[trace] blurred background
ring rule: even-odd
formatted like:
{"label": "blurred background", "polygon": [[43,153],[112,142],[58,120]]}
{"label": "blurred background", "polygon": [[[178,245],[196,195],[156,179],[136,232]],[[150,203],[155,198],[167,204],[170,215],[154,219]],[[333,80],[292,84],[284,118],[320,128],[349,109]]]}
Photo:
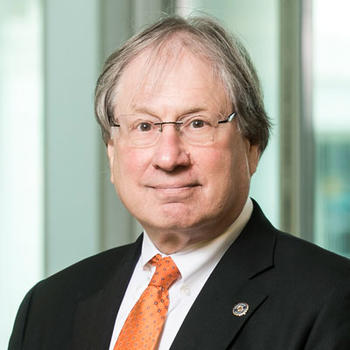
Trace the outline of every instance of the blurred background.
{"label": "blurred background", "polygon": [[251,194],[260,204],[274,225],[350,258],[350,26],[348,16],[350,5],[348,0],[242,0],[217,1],[201,0],[0,0],[0,311],[0,349],[6,348],[16,311],[26,291],[37,281],[83,258],[114,246],[132,241],[140,233],[140,228],[121,205],[109,183],[105,151],[93,113],[93,96],[95,83],[105,58],[129,36],[164,13],[185,15],[206,13],[215,16],[224,26],[237,34],[246,46],[254,61],[262,82],[267,110],[274,124],[273,135],[253,181]]}

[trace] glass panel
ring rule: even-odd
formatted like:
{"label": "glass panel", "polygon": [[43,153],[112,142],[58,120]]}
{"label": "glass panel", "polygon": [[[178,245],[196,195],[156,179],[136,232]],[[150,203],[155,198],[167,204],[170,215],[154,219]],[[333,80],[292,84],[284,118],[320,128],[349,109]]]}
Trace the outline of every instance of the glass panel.
{"label": "glass panel", "polygon": [[348,16],[350,9],[350,3],[346,0],[335,0],[330,3],[324,0],[313,0],[314,29],[314,124],[316,144],[316,199],[315,227],[317,233],[315,239],[318,244],[339,253],[350,257],[350,97],[350,26]]}
{"label": "glass panel", "polygon": [[0,151],[0,311],[0,349],[6,349],[9,336],[18,306],[25,293],[42,275],[42,172],[41,141],[42,137],[41,120],[41,48],[40,35],[41,25],[40,0],[0,0]]}

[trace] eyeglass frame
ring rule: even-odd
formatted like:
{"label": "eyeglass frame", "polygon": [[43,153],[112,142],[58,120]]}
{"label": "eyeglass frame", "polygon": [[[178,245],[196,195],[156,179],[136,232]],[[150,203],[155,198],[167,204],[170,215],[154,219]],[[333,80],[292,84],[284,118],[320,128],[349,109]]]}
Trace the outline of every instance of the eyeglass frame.
{"label": "eyeglass frame", "polygon": [[[158,131],[161,132],[163,131],[163,125],[172,125],[179,126],[185,123],[182,121],[163,121],[161,122],[149,122],[151,123],[155,126],[159,126],[160,127]],[[226,119],[220,120],[216,123],[221,124],[230,122],[234,121],[233,120],[237,115],[237,113],[236,112],[232,112]],[[111,127],[120,127],[120,124],[115,123],[113,119],[111,121]]]}

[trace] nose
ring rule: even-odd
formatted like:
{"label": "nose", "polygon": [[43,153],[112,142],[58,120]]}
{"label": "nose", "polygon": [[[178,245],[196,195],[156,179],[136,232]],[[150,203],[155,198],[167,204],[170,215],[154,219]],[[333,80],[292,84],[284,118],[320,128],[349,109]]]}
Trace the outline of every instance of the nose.
{"label": "nose", "polygon": [[189,166],[191,162],[189,153],[186,150],[186,146],[183,142],[175,126],[170,124],[168,125],[163,125],[161,134],[157,143],[155,147],[152,163],[155,168],[161,169],[167,172],[171,172],[180,167],[185,167]]}

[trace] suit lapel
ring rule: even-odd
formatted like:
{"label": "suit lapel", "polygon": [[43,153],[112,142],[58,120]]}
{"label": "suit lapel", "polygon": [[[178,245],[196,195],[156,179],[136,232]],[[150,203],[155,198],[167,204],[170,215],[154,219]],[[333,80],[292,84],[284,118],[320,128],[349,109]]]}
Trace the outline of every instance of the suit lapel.
{"label": "suit lapel", "polygon": [[72,349],[80,350],[95,349],[108,349],[112,334],[116,316],[123,298],[126,289],[140,254],[142,237],[140,237],[137,242],[129,247],[112,277],[102,287],[92,294],[78,301],[76,312],[73,335],[73,344]]}
{"label": "suit lapel", "polygon": [[[268,297],[268,291],[262,290],[256,277],[273,267],[273,254],[275,243],[274,229],[264,216],[255,202],[254,210],[251,218],[239,237],[227,251],[207,281],[185,319],[172,345],[171,350],[184,349],[188,350],[201,349],[226,349],[238,334],[241,328],[247,320],[253,317],[255,313]],[[233,307],[239,303],[245,303],[250,307],[245,315],[237,316],[233,315]]]}

